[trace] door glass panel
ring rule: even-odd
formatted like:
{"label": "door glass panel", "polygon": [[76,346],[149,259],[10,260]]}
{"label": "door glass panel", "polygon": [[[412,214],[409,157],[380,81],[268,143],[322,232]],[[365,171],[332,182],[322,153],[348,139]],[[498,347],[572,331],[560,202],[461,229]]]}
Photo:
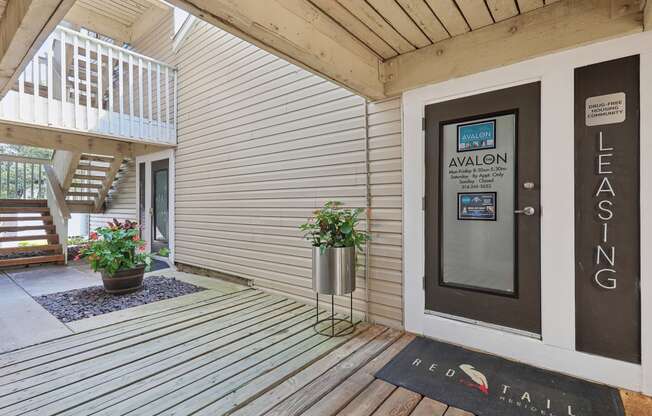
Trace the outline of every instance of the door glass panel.
{"label": "door glass panel", "polygon": [[442,129],[441,174],[441,270],[440,283],[443,285],[510,294],[515,294],[515,220],[514,216],[515,202],[515,144],[516,118],[513,113],[499,116],[443,125]]}
{"label": "door glass panel", "polygon": [[169,234],[169,159],[154,161],[151,166],[152,174],[151,180],[152,182],[152,214],[151,247],[153,253],[157,253],[164,248],[169,248],[168,244]]}
{"label": "door glass panel", "polygon": [[168,170],[160,170],[155,173],[155,179],[156,183],[155,188],[156,191],[155,196],[155,214],[156,216],[155,239],[160,240],[167,241],[168,237]]}
{"label": "door glass panel", "polygon": [[145,200],[146,192],[146,166],[144,162],[139,163],[138,172],[139,177],[138,178],[139,183],[138,187],[139,193],[139,223],[141,238],[145,236],[144,230],[146,225],[146,198]]}

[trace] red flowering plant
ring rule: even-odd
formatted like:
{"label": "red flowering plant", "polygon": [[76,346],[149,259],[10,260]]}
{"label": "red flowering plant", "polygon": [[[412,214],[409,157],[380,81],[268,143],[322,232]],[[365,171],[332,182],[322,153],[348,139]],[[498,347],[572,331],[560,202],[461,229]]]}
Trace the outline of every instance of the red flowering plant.
{"label": "red flowering plant", "polygon": [[80,253],[75,259],[88,258],[92,268],[96,273],[99,269],[109,276],[113,275],[118,271],[131,269],[145,265],[146,272],[151,267],[151,255],[145,252],[145,241],[141,240],[138,224],[128,220],[121,222],[115,219],[104,227],[100,227],[90,234],[88,244],[81,248]]}

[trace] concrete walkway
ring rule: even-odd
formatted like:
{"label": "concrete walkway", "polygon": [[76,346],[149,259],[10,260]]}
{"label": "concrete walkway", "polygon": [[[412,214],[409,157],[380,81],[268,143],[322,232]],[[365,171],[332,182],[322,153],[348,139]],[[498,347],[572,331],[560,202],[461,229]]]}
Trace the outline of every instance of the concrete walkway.
{"label": "concrete walkway", "polygon": [[6,352],[95,328],[137,318],[142,316],[175,308],[179,305],[201,300],[205,297],[221,295],[247,289],[241,286],[211,278],[184,273],[169,269],[150,272],[145,276],[169,276],[208,289],[206,291],[134,307],[65,324],[61,322],[33,299],[42,295],[102,285],[100,273],[94,273],[85,262],[71,262],[68,266],[52,265],[11,269],[0,271],[0,353]]}
{"label": "concrete walkway", "polygon": [[4,273],[0,273],[0,353],[17,349],[72,334],[71,330],[43,308],[20,286]]}

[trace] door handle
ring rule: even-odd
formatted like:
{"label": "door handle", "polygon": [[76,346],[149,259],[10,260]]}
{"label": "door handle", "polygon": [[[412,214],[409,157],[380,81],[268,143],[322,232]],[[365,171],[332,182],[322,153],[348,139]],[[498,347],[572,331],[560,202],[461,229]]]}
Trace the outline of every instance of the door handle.
{"label": "door handle", "polygon": [[535,214],[535,210],[533,207],[529,206],[527,206],[520,210],[515,210],[514,213],[517,214],[523,214],[529,216],[531,216]]}

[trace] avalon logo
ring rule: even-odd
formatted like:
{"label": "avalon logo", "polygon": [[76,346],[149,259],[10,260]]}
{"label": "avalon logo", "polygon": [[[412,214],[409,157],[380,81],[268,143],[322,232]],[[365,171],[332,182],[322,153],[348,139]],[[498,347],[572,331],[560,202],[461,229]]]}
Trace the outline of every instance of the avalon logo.
{"label": "avalon logo", "polygon": [[477,389],[486,395],[490,394],[489,393],[489,387],[487,379],[483,373],[477,370],[472,366],[468,364],[463,364],[458,367],[474,382],[472,383],[461,379],[461,383],[469,387]]}

